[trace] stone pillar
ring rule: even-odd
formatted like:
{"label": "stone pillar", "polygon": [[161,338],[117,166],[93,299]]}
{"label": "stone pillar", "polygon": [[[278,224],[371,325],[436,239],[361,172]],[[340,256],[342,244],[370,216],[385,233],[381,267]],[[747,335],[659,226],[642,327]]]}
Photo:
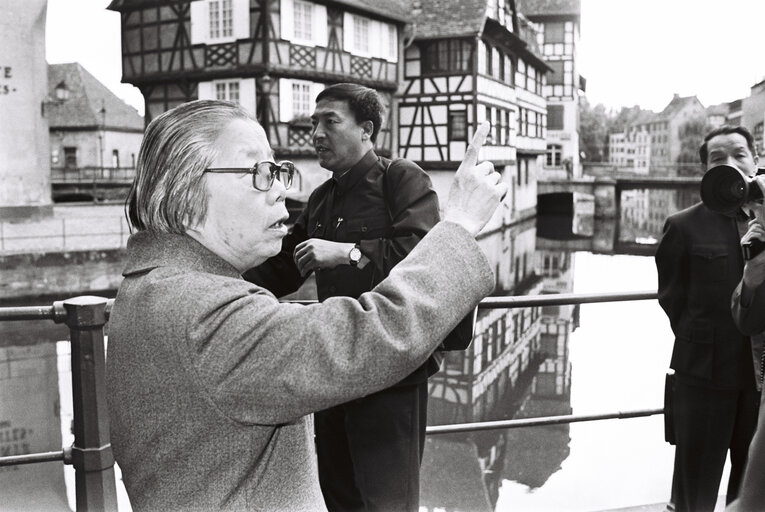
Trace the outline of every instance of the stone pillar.
{"label": "stone pillar", "polygon": [[45,116],[45,102],[48,90],[45,50],[45,35],[47,0],[5,0],[0,22],[0,47],[4,49],[0,57],[0,115],[3,121],[0,125],[0,219],[27,218],[38,216],[42,212],[51,212],[50,158],[48,121]]}
{"label": "stone pillar", "polygon": [[617,216],[616,180],[609,177],[597,177],[594,182],[593,188],[595,205],[594,212],[595,218],[613,218]]}
{"label": "stone pillar", "polygon": [[612,218],[602,218],[595,222],[592,241],[593,252],[597,254],[613,254],[618,233],[617,226],[618,219]]}

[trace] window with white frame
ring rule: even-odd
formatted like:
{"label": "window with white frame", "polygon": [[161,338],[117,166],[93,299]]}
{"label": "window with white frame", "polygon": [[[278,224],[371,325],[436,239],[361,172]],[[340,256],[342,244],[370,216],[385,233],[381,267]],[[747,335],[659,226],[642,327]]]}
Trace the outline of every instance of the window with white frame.
{"label": "window with white frame", "polygon": [[191,44],[217,44],[236,41],[234,40],[250,37],[250,31],[249,0],[199,0],[190,2]]}
{"label": "window with white frame", "polygon": [[312,112],[312,95],[313,83],[311,82],[293,80],[291,85],[292,89],[292,107],[293,117],[297,117],[310,116]]}
{"label": "window with white frame", "polygon": [[210,39],[214,39],[227,38],[233,36],[233,15],[232,0],[211,0],[208,5],[209,11],[209,35]]}
{"label": "window with white frame", "polygon": [[294,0],[293,7],[294,33],[295,38],[310,41],[313,39],[313,32],[312,28],[313,24],[313,4],[312,3],[300,0]]}
{"label": "window with white frame", "polygon": [[326,47],[328,43],[328,29],[327,6],[306,0],[280,0],[281,18],[280,24],[281,28],[281,39],[308,46],[321,46]]}
{"label": "window with white frame", "polygon": [[218,81],[214,82],[215,92],[215,99],[228,101],[238,103],[240,99],[239,80],[229,80],[227,81]]}
{"label": "window with white frame", "polygon": [[256,95],[255,78],[246,78],[244,79],[238,79],[218,80],[201,82],[198,84],[197,99],[217,99],[235,102],[239,104],[249,112],[255,114]]}
{"label": "window with white frame", "polygon": [[546,154],[546,167],[557,167],[561,165],[562,153],[562,146],[555,144],[548,144]]}
{"label": "window with white frame", "polygon": [[324,85],[320,83],[305,80],[283,79],[279,79],[279,121],[287,123],[299,118],[303,118],[311,115],[313,111],[316,96],[324,89]]}
{"label": "window with white frame", "polygon": [[343,32],[344,36],[343,47],[346,51],[360,56],[384,59],[396,63],[398,59],[398,30],[395,24],[376,20],[345,12],[343,23]]}

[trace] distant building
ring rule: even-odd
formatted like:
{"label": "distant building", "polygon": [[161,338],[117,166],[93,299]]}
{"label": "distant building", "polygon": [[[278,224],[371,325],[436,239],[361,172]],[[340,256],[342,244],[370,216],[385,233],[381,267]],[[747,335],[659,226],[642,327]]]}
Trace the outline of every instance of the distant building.
{"label": "distant building", "polygon": [[75,172],[82,168],[105,169],[134,168],[144,131],[144,119],[137,111],[114,94],[78,63],[48,65],[48,88],[50,101],[46,105],[50,132],[51,168],[55,177],[57,172]]}
{"label": "distant building", "polygon": [[707,111],[696,96],[681,97],[676,93],[669,104],[658,114],[649,111],[642,114],[621,133],[609,134],[609,160],[611,164],[627,168],[632,172],[660,175],[677,175],[677,163],[682,149],[680,134],[681,127],[693,119],[706,119]]}
{"label": "distant building", "polygon": [[628,128],[623,132],[613,133],[609,134],[609,163],[615,166],[622,168],[621,170],[632,172],[638,174],[649,174],[651,155],[651,138],[649,133],[646,129],[645,125],[635,124]]}
{"label": "distant building", "polygon": [[734,126],[738,126],[742,124],[742,120],[743,112],[742,108],[743,106],[743,99],[738,99],[728,103],[728,113],[726,117],[726,124]]}
{"label": "distant building", "polygon": [[707,107],[707,123],[712,127],[717,127],[726,124],[727,116],[729,111],[729,107],[728,103],[723,103]]}
{"label": "distant building", "polygon": [[546,132],[546,103],[543,96],[544,76],[549,69],[536,46],[536,34],[521,22],[511,0],[469,0],[423,0],[413,12],[414,40],[406,49],[403,85],[398,96],[398,154],[421,164],[430,173],[440,197],[444,197],[477,124],[487,119],[492,122],[492,131],[480,157],[492,161],[510,187],[507,202],[510,208],[500,213],[495,222],[514,220],[534,215],[536,206],[536,181],[542,169]]}
{"label": "distant building", "polygon": [[747,128],[753,135],[755,139],[755,146],[759,155],[765,154],[765,145],[763,139],[763,127],[765,119],[765,79],[752,86],[750,90],[750,95],[742,100],[741,114],[741,125]]}
{"label": "distant building", "polygon": [[579,74],[577,56],[580,33],[581,0],[516,0],[517,9],[538,29],[537,41],[547,64],[551,67],[551,72],[547,74],[543,94],[547,101],[547,122],[546,155],[543,176],[558,177],[581,176],[579,141],[579,91],[584,91],[586,87],[586,80]]}

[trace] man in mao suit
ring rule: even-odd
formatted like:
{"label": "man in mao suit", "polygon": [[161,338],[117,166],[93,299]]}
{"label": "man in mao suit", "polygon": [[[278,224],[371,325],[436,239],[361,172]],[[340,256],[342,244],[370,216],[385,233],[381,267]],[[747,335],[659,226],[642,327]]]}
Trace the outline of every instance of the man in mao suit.
{"label": "man in mao suit", "polygon": [[[356,298],[376,285],[402,260],[439,220],[438,199],[427,174],[413,162],[401,159],[392,162],[377,156],[373,148],[381,126],[383,108],[376,91],[359,85],[346,83],[329,86],[317,96],[313,116],[313,141],[320,165],[334,174],[312,193],[304,210],[283,242],[280,254],[244,274],[245,279],[268,289],[279,297],[297,289],[311,272],[315,273],[319,301],[341,296]],[[427,378],[439,369],[440,355],[436,353],[411,374],[391,387],[316,413],[315,418],[316,443],[321,487],[329,511],[417,511],[419,507],[419,470],[425,442],[427,402]]]}
{"label": "man in mao suit", "polygon": [[[672,499],[677,511],[704,512],[714,509],[727,452],[730,450],[732,465],[727,491],[727,502],[735,499],[743,473],[749,444],[756,425],[759,397],[756,386],[750,338],[736,328],[730,312],[730,297],[742,274],[744,262],[739,240],[745,231],[747,219],[743,212],[730,216],[711,211],[702,202],[668,217],[655,258],[658,272],[659,302],[668,316],[675,338],[670,366],[675,372],[671,417],[676,447],[672,491]],[[743,127],[722,126],[708,133],[700,149],[701,163],[708,169],[723,164],[734,166],[751,176],[756,173],[757,156],[751,134]]]}

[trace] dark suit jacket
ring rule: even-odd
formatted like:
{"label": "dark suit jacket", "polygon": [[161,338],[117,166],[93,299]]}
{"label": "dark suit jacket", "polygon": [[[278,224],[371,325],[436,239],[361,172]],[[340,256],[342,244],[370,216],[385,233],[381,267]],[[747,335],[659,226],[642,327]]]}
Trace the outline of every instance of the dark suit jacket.
{"label": "dark suit jacket", "polygon": [[[439,207],[438,198],[428,175],[413,162],[402,159],[391,162],[378,156],[371,150],[341,178],[331,178],[318,187],[311,195],[306,206],[288,235],[283,239],[281,252],[256,268],[244,272],[245,279],[268,289],[277,296],[282,296],[297,290],[304,280],[300,275],[293,259],[294,247],[310,238],[318,238],[332,241],[358,243],[362,253],[371,261],[362,269],[347,264],[315,272],[318,298],[322,301],[330,297],[341,296],[358,297],[384,279],[393,267],[401,261],[439,220]],[[423,382],[438,370],[441,356],[437,354],[400,384],[411,384]]]}
{"label": "dark suit jacket", "polygon": [[655,255],[659,285],[659,302],[669,318],[675,337],[675,342],[670,366],[680,378],[689,383],[724,389],[750,389],[755,387],[755,382],[750,339],[739,331],[733,321],[730,306],[731,295],[742,275],[744,262],[739,242],[740,238],[736,219],[710,211],[701,202],[669,217],[664,225],[664,234]]}

